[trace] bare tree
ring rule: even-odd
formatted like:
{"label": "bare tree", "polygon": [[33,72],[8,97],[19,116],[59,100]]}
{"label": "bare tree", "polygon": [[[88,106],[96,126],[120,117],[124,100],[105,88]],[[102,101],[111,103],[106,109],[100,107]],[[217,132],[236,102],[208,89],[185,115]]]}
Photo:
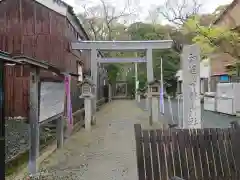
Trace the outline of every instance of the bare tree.
{"label": "bare tree", "polygon": [[132,8],[131,1],[127,0],[124,7],[123,8],[119,8],[109,3],[108,3],[104,0],[100,0],[99,4],[92,6],[87,6],[86,4],[82,5],[84,12],[81,14],[79,16],[89,33],[96,40],[113,40],[113,32],[115,31],[118,23],[123,21],[123,24],[130,18],[136,15],[137,13],[136,9]]}
{"label": "bare tree", "polygon": [[196,15],[199,11],[202,5],[198,0],[166,0],[165,4],[164,5],[157,8],[158,12],[171,23],[172,23],[179,26],[183,24],[189,17]]}
{"label": "bare tree", "polygon": [[152,6],[148,12],[148,16],[147,16],[146,20],[151,22],[154,26],[155,25],[158,23],[159,18],[159,14],[158,9],[157,10],[155,6]]}

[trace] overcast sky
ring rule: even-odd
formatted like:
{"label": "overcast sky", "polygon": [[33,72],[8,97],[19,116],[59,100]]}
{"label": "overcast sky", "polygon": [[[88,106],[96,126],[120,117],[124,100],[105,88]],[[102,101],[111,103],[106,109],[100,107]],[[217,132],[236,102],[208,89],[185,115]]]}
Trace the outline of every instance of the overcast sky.
{"label": "overcast sky", "polygon": [[[148,15],[148,10],[152,8],[150,7],[155,7],[161,5],[163,5],[165,1],[161,0],[132,0],[134,1],[138,2],[137,3],[141,8],[141,15],[139,18],[139,20],[145,20]],[[206,13],[212,12],[220,5],[228,4],[232,2],[234,0],[198,0],[203,4],[201,12]],[[75,12],[77,13],[81,12],[81,6],[79,3],[83,2],[85,0],[63,0],[66,2],[70,5],[74,7]],[[124,0],[104,0],[107,2],[117,5],[117,7],[124,7]],[[98,0],[89,0],[92,2],[97,4],[100,1]],[[163,23],[165,23],[164,21]]]}

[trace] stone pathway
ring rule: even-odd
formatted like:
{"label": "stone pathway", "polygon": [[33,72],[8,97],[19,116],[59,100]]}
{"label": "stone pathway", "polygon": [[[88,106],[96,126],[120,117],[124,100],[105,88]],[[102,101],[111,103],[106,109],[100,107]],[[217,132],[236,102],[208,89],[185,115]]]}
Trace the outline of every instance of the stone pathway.
{"label": "stone pathway", "polygon": [[93,127],[92,132],[87,132],[83,129],[68,139],[63,149],[57,151],[41,164],[42,179],[53,180],[67,179],[68,180],[94,180],[98,179],[105,180],[137,180],[137,173],[135,149],[134,124],[137,123],[141,123],[146,128],[148,128],[148,119],[147,112],[138,108],[135,101],[127,100],[118,100],[106,105],[97,113],[97,125]]}

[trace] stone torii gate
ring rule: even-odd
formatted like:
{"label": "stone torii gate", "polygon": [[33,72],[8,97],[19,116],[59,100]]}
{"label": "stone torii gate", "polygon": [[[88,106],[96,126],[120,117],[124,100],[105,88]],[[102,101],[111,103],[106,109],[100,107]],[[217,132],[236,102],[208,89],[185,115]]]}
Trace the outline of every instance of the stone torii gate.
{"label": "stone torii gate", "polygon": [[[93,81],[93,82],[96,86],[96,90],[98,86],[97,81],[98,72],[97,65],[99,63],[127,63],[146,62],[147,64],[147,81],[151,83],[154,79],[153,72],[152,51],[152,50],[157,49],[170,49],[172,46],[173,41],[171,40],[153,40],[151,41],[84,41],[72,42],[71,47],[74,50],[90,50],[91,52],[91,77]],[[97,56],[97,52],[102,50],[113,51],[136,51],[141,50],[146,52],[146,57],[144,58],[98,58]],[[97,95],[95,91],[94,108],[94,112],[96,109],[96,101]]]}

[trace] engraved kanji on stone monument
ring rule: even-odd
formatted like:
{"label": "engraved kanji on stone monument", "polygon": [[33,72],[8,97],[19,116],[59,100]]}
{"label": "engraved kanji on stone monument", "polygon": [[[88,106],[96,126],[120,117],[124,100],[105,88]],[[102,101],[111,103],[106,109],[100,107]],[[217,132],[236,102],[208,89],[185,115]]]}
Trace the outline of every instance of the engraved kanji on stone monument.
{"label": "engraved kanji on stone monument", "polygon": [[199,90],[200,84],[200,51],[197,45],[190,45],[188,46],[184,46],[183,51],[182,57],[183,79],[183,122],[183,128],[201,128],[201,117],[200,94],[200,88]]}

